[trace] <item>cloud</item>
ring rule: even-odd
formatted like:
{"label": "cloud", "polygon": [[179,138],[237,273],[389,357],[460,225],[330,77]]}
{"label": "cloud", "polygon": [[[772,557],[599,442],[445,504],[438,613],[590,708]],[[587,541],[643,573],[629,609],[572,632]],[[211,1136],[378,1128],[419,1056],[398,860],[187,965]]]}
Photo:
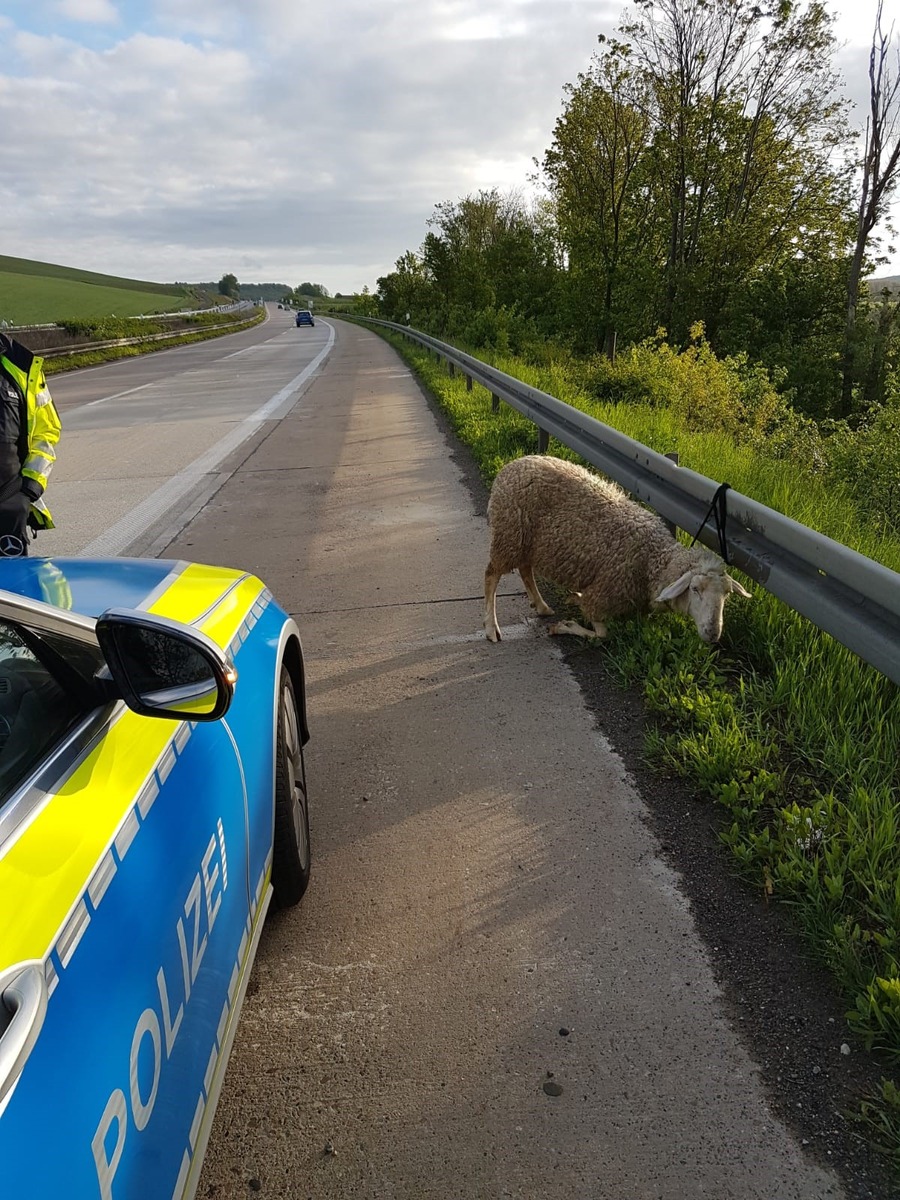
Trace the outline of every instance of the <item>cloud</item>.
{"label": "cloud", "polygon": [[[520,187],[548,145],[566,84],[588,65],[600,32],[611,32],[622,8],[617,0],[457,0],[337,0],[311,5],[292,0],[119,0],[117,26],[99,26],[100,14],[117,11],[105,0],[63,0],[70,13],[96,14],[82,35],[45,17],[54,8],[35,0],[33,21],[6,27],[8,52],[0,69],[0,124],[31,150],[0,178],[0,200],[6,225],[20,239],[10,253],[155,280],[218,278],[227,270],[247,279],[317,279],[336,292],[373,284],[405,250],[419,246],[434,205],[482,187]],[[858,74],[858,45],[847,56]]]}
{"label": "cloud", "polygon": [[60,15],[72,21],[94,24],[116,24],[119,20],[119,14],[115,5],[109,0],[60,0],[56,7]]}

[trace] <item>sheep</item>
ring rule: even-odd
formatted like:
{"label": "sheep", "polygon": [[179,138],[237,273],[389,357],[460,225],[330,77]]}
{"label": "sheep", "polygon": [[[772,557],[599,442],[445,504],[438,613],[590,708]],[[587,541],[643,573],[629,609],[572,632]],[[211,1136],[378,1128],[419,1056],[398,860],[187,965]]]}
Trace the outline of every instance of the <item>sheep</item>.
{"label": "sheep", "polygon": [[732,591],[747,598],[751,594],[726,573],[723,561],[700,546],[688,548],[674,538],[657,515],[628,498],[625,492],[616,484],[565,460],[536,454],[515,460],[504,466],[494,480],[487,511],[492,534],[489,561],[485,574],[484,632],[492,643],[501,639],[496,617],[496,590],[501,576],[517,568],[533,607],[540,616],[554,616],[536,585],[534,572],[571,590],[591,628],[569,619],[550,625],[550,635],[568,634],[580,637],[606,637],[606,620],[627,613],[666,607],[692,617],[702,640],[712,644],[721,638],[724,602]]}

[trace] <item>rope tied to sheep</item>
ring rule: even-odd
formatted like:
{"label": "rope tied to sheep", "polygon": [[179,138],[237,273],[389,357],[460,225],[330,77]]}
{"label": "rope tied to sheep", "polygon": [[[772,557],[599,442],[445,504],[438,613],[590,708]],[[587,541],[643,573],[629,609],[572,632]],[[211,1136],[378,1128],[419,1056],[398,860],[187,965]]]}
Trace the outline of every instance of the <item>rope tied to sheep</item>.
{"label": "rope tied to sheep", "polygon": [[730,486],[728,483],[722,483],[715,491],[710,506],[690,544],[692,548],[696,542],[700,532],[709,520],[714,515],[721,556],[726,565],[730,565],[726,535],[726,524],[727,510],[726,493]]}

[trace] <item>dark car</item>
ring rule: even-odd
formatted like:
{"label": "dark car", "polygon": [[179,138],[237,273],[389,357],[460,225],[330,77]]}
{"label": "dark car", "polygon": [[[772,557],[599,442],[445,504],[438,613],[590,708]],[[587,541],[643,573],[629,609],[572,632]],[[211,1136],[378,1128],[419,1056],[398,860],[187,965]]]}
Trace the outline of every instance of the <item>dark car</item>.
{"label": "dark car", "polygon": [[315,322],[312,312],[308,310],[299,310],[296,315],[296,326],[307,325],[314,326]]}

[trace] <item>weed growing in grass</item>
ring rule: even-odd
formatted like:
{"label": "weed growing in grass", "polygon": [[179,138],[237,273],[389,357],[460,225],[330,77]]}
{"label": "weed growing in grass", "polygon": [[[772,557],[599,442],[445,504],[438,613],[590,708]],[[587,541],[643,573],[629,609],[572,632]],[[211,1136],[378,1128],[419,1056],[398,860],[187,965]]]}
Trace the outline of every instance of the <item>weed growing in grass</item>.
{"label": "weed growing in grass", "polygon": [[900,1089],[889,1080],[884,1080],[878,1093],[862,1103],[858,1117],[859,1124],[865,1135],[876,1148],[887,1156],[895,1171],[900,1175]]}
{"label": "weed growing in grass", "polygon": [[[678,773],[711,796],[724,812],[721,835],[742,874],[767,897],[788,902],[820,958],[829,965],[850,1006],[848,1022],[866,1043],[900,1062],[900,810],[897,789],[900,754],[900,692],[891,682],[761,588],[750,600],[732,599],[721,648],[706,647],[676,618],[618,620],[601,650],[609,670],[621,683],[642,688],[648,706],[662,719],[649,737],[648,752],[661,767]],[[815,461],[807,469],[764,457],[759,448],[717,433],[685,430],[667,408],[633,403],[597,403],[558,362],[545,371],[506,358],[494,365],[593,415],[659,451],[678,450],[683,464],[719,480],[899,570],[900,539],[870,528],[847,491],[825,483]],[[506,405],[492,415],[488,393],[451,376],[428,355],[391,338],[444,407],[458,435],[470,447],[488,483],[507,460],[535,450],[535,427]],[[886,1079],[880,1095],[863,1105],[862,1119],[900,1166],[900,1091]],[[552,442],[550,451],[574,460],[574,453]]]}

